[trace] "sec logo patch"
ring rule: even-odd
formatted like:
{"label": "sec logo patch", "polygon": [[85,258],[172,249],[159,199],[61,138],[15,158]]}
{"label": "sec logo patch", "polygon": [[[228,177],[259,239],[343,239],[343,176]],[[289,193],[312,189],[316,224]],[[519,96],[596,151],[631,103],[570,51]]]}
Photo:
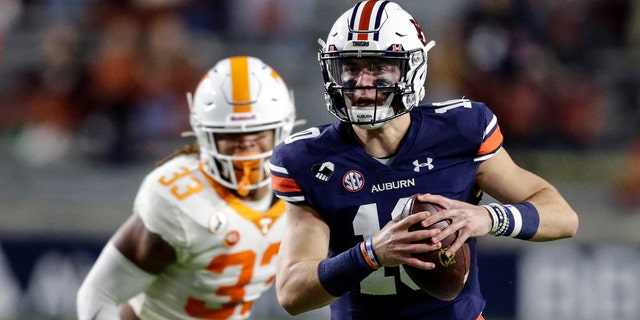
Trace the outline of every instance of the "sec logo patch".
{"label": "sec logo patch", "polygon": [[224,244],[227,247],[232,247],[237,244],[240,240],[240,235],[238,231],[234,230],[233,230],[228,233],[227,233],[225,237]]}
{"label": "sec logo patch", "polygon": [[347,191],[352,192],[357,192],[361,190],[364,186],[365,180],[363,176],[359,171],[355,170],[350,170],[343,176],[342,180],[343,186]]}

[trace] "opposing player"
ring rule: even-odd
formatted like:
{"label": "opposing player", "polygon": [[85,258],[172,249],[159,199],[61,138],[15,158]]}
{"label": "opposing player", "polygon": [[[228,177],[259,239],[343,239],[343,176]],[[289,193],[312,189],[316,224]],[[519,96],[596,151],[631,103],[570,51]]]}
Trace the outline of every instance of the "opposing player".
{"label": "opposing player", "polygon": [[190,122],[198,144],[185,147],[146,176],[137,194],[133,214],[111,238],[84,281],[78,293],[78,319],[117,319],[119,311],[122,319],[244,319],[249,316],[252,303],[273,284],[275,269],[275,260],[285,225],[284,202],[273,196],[268,165],[273,147],[291,133],[295,116],[293,98],[284,81],[273,69],[255,57],[235,56],[220,61],[203,77],[193,96],[189,95]]}
{"label": "opposing player", "polygon": [[[435,44],[427,41],[418,23],[396,3],[385,1],[364,1],[345,12],[334,24],[319,54],[328,108],[339,120],[334,123],[313,127],[293,135],[274,149],[271,161],[272,182],[277,196],[287,201],[287,224],[277,267],[276,288],[279,303],[291,314],[299,314],[331,303],[332,319],[481,319],[485,303],[481,294],[476,257],[476,238],[489,234],[538,241],[544,241],[571,237],[577,232],[578,218],[574,211],[551,184],[514,163],[502,146],[503,140],[496,117],[485,104],[464,99],[417,105],[424,96],[427,70],[427,53]],[[423,269],[433,268],[435,264],[421,261],[410,254],[442,249],[440,241],[457,230],[459,238],[445,252],[451,256],[467,241],[471,247],[471,267],[464,290],[452,301],[439,300],[418,289],[399,265],[404,264]],[[445,210],[431,217],[425,212],[394,221],[407,199],[415,193],[427,193],[418,199],[439,204]],[[419,222],[426,226],[449,218],[452,224],[443,230],[408,231],[409,226]],[[502,202],[483,206],[479,205],[483,191]],[[430,237],[433,241],[426,243],[414,243]]]}

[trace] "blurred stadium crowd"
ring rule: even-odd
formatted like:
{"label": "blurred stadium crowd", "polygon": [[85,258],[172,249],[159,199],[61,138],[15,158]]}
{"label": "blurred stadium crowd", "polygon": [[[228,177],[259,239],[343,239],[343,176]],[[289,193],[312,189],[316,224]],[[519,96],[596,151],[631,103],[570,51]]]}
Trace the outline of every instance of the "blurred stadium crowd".
{"label": "blurred stadium crowd", "polygon": [[[2,152],[31,165],[46,166],[71,156],[95,163],[119,164],[138,160],[145,152],[135,146],[176,136],[188,127],[184,94],[194,88],[200,74],[215,60],[234,52],[245,54],[251,46],[258,57],[272,51],[275,65],[292,84],[318,79],[312,90],[295,86],[296,97],[313,97],[314,104],[297,106],[312,114],[311,119],[325,119],[317,66],[314,62],[317,38],[323,36],[329,22],[316,18],[348,7],[344,1],[290,0],[168,0],[160,1],[138,0],[1,0],[0,5],[0,41],[4,51],[0,59],[0,136],[3,142]],[[619,182],[622,189],[637,190],[620,200],[633,202],[640,192],[640,150],[640,111],[639,92],[640,2],[629,0],[458,0],[447,2],[450,10],[442,10],[443,4],[402,1],[402,5],[414,8],[428,37],[436,40],[438,46],[431,53],[430,74],[427,81],[428,101],[464,97],[485,102],[498,114],[510,148],[558,149],[575,151],[606,150],[625,151],[628,158],[626,178]]]}
{"label": "blurred stadium crowd", "polygon": [[[184,93],[192,89],[202,71],[216,54],[229,54],[231,50],[220,49],[221,44],[265,45],[292,42],[313,54],[314,41],[326,28],[309,23],[314,11],[330,5],[314,1],[253,0],[233,1],[174,0],[160,1],[132,0],[77,0],[60,2],[43,0],[2,0],[0,4],[0,28],[5,47],[0,81],[2,117],[0,127],[5,140],[14,144],[13,152],[36,164],[46,164],[79,145],[71,142],[79,136],[95,142],[87,152],[106,161],[121,162],[135,159],[130,147],[132,140],[170,136],[186,128]],[[487,102],[502,119],[502,127],[512,146],[565,148],[624,147],[628,140],[638,135],[639,119],[637,49],[640,42],[640,4],[629,0],[458,0],[458,10],[447,17],[445,25],[434,33],[426,26],[427,37],[436,39],[438,46],[432,53],[428,90],[432,98],[466,97]],[[318,76],[314,66],[299,66],[308,77]],[[429,5],[418,11],[429,24]],[[285,59],[295,64],[298,52],[291,52]],[[335,2],[337,10],[347,4]],[[48,139],[49,143],[37,143],[41,139]]]}
{"label": "blurred stadium crowd", "polygon": [[[77,151],[93,160],[115,164],[136,161],[135,145],[142,141],[175,136],[188,127],[185,93],[193,89],[210,62],[220,58],[214,46],[232,37],[234,41],[245,41],[249,37],[262,41],[272,37],[287,12],[277,1],[189,1],[38,1],[2,0],[0,10],[5,47],[2,65],[2,117],[0,128],[14,155],[33,165],[48,165],[61,159],[70,152]],[[246,25],[234,22],[239,21],[254,21]],[[256,11],[246,11],[250,6]]]}

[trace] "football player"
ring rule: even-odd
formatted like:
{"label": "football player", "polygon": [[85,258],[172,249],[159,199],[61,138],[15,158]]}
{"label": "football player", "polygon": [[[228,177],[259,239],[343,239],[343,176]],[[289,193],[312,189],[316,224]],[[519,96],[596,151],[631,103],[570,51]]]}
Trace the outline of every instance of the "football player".
{"label": "football player", "polygon": [[77,306],[79,319],[117,319],[119,312],[123,319],[246,319],[255,300],[273,284],[276,256],[284,229],[284,202],[273,196],[268,165],[273,147],[290,134],[294,124],[295,112],[292,94],[277,72],[256,57],[234,56],[220,61],[204,75],[193,95],[189,94],[190,121],[197,143],[180,150],[145,177],[136,197],[132,215],[109,240],[78,291]]}
{"label": "football player", "polygon": [[[485,303],[481,294],[476,257],[476,238],[489,234],[535,241],[544,241],[572,237],[578,229],[577,214],[551,184],[514,163],[505,149],[497,118],[485,104],[464,99],[418,105],[424,95],[427,70],[427,53],[435,44],[426,39],[417,21],[397,4],[389,1],[362,1],[337,18],[319,54],[328,109],[340,121],[307,129],[293,135],[275,148],[271,160],[272,183],[277,196],[287,201],[287,224],[279,255],[276,286],[278,301],[290,314],[299,314],[331,303],[332,319],[481,319]],[[439,300],[420,290],[400,265],[404,264],[425,270],[434,268],[436,264],[419,260],[411,254],[441,249],[441,240],[456,232],[457,240],[444,251],[451,257],[466,241],[470,245],[471,266],[463,291],[451,301]],[[431,218],[426,211],[394,222],[409,197],[417,193],[426,193],[418,200],[438,204],[445,209]],[[428,226],[445,219],[452,221],[448,228],[408,232],[409,227],[416,223]],[[479,205],[483,191],[492,196],[501,203]],[[431,238],[426,244],[416,242]]]}

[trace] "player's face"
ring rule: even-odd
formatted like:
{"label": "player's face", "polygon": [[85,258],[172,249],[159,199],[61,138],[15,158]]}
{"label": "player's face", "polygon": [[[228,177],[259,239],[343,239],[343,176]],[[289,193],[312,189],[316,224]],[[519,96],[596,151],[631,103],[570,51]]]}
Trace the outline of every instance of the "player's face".
{"label": "player's face", "polygon": [[227,155],[231,155],[251,153],[262,153],[271,150],[274,146],[274,130],[265,130],[265,131],[246,133],[216,133],[215,137],[218,149],[221,154]]}
{"label": "player's face", "polygon": [[257,184],[265,176],[264,159],[260,159],[260,154],[272,150],[274,146],[274,130],[267,130],[263,131],[246,133],[216,133],[214,137],[216,141],[218,152],[225,155],[237,157],[230,163],[238,185],[237,192],[240,196],[247,196],[253,191],[247,187]]}
{"label": "player's face", "polygon": [[390,93],[377,90],[374,87],[388,87],[392,86],[400,80],[401,72],[400,68],[397,62],[388,59],[370,58],[360,58],[356,59],[348,59],[342,62],[341,79],[344,88],[369,87],[365,89],[345,89],[346,95],[354,106],[362,106],[383,105]]}

